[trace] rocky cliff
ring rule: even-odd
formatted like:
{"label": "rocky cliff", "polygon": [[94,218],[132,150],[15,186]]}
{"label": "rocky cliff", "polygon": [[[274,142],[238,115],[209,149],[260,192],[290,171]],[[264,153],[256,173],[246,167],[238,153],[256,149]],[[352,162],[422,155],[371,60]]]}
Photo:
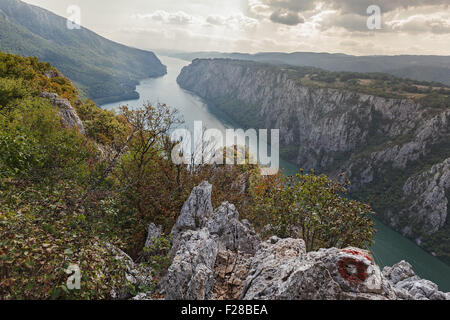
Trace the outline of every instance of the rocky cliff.
{"label": "rocky cliff", "polygon": [[[375,264],[369,252],[358,248],[348,248],[342,249],[332,248],[306,253],[305,242],[300,239],[282,239],[273,237],[263,242],[247,221],[240,221],[239,214],[233,204],[226,202],[214,210],[211,203],[212,186],[206,181],[194,189],[182,209],[178,220],[172,231],[172,263],[165,278],[160,282],[158,292],[141,293],[133,299],[138,300],[151,299],[155,296],[171,300],[233,300],[237,299],[252,300],[449,300],[450,295],[439,291],[436,284],[418,277],[407,262],[402,261],[391,267],[387,267],[382,270]],[[151,225],[149,229],[149,239],[157,234],[155,226]],[[134,270],[134,279],[145,279],[142,275]],[[131,262],[129,270],[134,268]]]}
{"label": "rocky cliff", "polygon": [[224,59],[194,60],[191,65],[184,68],[178,78],[178,83],[184,88],[194,92],[236,120],[242,127],[280,129],[282,155],[304,169],[314,169],[332,176],[345,172],[352,181],[352,196],[371,202],[380,219],[450,263],[450,228],[448,223],[449,203],[450,113],[449,105],[439,108],[427,107],[413,100],[386,98],[344,90],[306,86],[302,84],[281,67],[267,66],[262,64]]}

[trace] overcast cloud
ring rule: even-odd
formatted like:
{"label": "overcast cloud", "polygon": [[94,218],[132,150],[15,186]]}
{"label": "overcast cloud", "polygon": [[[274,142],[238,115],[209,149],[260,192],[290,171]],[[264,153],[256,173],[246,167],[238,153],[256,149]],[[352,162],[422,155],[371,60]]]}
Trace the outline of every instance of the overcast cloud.
{"label": "overcast cloud", "polygon": [[[234,52],[288,51],[341,52],[360,55],[375,54],[429,54],[450,55],[450,0],[250,0],[59,0],[26,0],[26,2],[40,6],[63,16],[68,16],[67,9],[70,5],[77,5],[81,8],[83,25],[104,36],[116,41],[145,49],[172,49],[188,51],[217,51]],[[372,5],[380,6],[382,14],[382,30],[370,30],[367,26],[368,13],[367,8]]]}

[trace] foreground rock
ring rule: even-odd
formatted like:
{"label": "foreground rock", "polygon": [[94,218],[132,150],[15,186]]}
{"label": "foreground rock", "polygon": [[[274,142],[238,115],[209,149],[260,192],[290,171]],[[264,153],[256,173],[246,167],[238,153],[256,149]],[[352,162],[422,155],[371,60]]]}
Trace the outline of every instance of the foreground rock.
{"label": "foreground rock", "polygon": [[[219,293],[220,289],[214,286],[215,282],[215,269],[221,270],[223,281],[229,283],[225,279],[228,268],[226,265],[232,252],[239,252],[250,255],[254,253],[259,243],[258,236],[246,225],[240,222],[238,213],[233,205],[225,203],[213,212],[211,201],[212,186],[204,181],[200,186],[194,188],[190,196],[182,208],[180,216],[171,233],[173,237],[173,251],[174,259],[161,286],[165,293],[166,299],[176,300],[183,299],[193,300],[202,299],[215,299],[214,291],[223,296],[223,292]],[[216,266],[216,260],[219,253],[224,260],[224,267]]]}
{"label": "foreground rock", "polygon": [[246,221],[239,221],[239,214],[234,206],[226,202],[213,212],[211,201],[211,184],[204,182],[194,189],[183,207],[178,221],[172,230],[173,240],[173,262],[160,286],[165,298],[171,300],[203,300],[214,299],[227,300],[232,299],[263,300],[346,300],[350,299],[367,300],[424,299],[438,300],[449,299],[449,295],[438,291],[437,285],[416,276],[409,264],[402,262],[381,272],[368,251],[356,248],[337,249],[331,248],[307,253],[302,239],[282,239],[274,237],[263,243]]}
{"label": "foreground rock", "polygon": [[383,270],[383,274],[392,284],[397,295],[403,299],[412,300],[450,300],[450,293],[443,293],[438,290],[438,286],[430,281],[422,279],[415,274],[410,264],[404,261],[402,261],[391,267],[385,267]]}
{"label": "foreground rock", "polygon": [[395,293],[388,282],[381,274],[379,267],[375,265],[368,252],[360,249],[350,248],[342,250],[334,248],[328,249],[322,249],[316,252],[306,253],[304,240],[298,239],[281,239],[274,237],[262,244],[252,261],[251,268],[242,296],[245,300],[329,300],[356,299],[365,300],[396,299]]}

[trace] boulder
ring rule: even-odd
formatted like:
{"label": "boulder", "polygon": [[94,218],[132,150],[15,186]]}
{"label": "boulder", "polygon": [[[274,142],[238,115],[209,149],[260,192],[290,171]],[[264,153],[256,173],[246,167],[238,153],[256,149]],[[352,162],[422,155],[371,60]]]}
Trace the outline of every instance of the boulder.
{"label": "boulder", "polygon": [[383,274],[391,283],[398,296],[406,300],[449,300],[448,294],[439,291],[438,286],[430,281],[422,279],[415,274],[411,265],[405,261],[402,261],[391,267],[385,267],[383,270]]}
{"label": "boulder", "polygon": [[47,70],[44,74],[47,78],[52,79],[58,77],[63,77],[63,75],[59,72],[56,70]]}
{"label": "boulder", "polygon": [[238,251],[251,254],[254,254],[260,242],[259,236],[251,228],[248,221],[239,221],[239,214],[234,205],[227,202],[224,202],[219,208],[215,210],[206,226],[212,236],[217,236],[216,241],[226,249],[233,251]]}
{"label": "boulder", "polygon": [[341,250],[336,248],[324,249],[314,252],[306,253],[304,240],[298,239],[281,239],[274,237],[262,244],[253,259],[251,270],[241,297],[246,300],[329,300],[352,299],[382,299],[395,298],[388,282],[382,278],[379,268],[373,262],[367,251],[354,248],[349,248]]}
{"label": "boulder", "polygon": [[171,266],[169,268],[167,276],[162,280],[161,287],[167,300],[201,300],[212,299],[214,283],[214,267],[218,250],[218,245],[212,238],[207,229],[205,228],[200,230],[188,230],[179,235],[178,240],[179,245]]}

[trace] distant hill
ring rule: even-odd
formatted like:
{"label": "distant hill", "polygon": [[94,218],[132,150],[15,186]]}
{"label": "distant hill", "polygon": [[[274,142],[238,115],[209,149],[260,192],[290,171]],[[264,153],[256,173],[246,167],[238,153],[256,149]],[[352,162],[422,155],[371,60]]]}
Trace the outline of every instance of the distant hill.
{"label": "distant hill", "polygon": [[248,60],[278,64],[288,64],[296,66],[308,66],[320,68],[330,71],[342,71],[366,73],[378,72],[387,73],[396,76],[421,81],[439,82],[450,86],[450,56],[424,56],[410,55],[388,56],[355,56],[343,54],[315,53],[302,52],[286,53],[271,52],[254,54],[236,53],[206,52],[195,52],[191,53],[171,52],[171,56],[191,61],[196,58],[228,58],[240,60]]}
{"label": "distant hill", "polygon": [[152,52],[136,49],[119,44],[104,38],[85,28],[70,30],[66,27],[66,19],[41,8],[16,0],[0,0],[0,51],[17,54],[24,56],[36,56],[41,60],[49,62],[70,78],[82,93],[99,104],[130,98],[138,98],[138,93],[134,90],[139,81],[144,78],[161,76],[166,73],[166,68]]}

